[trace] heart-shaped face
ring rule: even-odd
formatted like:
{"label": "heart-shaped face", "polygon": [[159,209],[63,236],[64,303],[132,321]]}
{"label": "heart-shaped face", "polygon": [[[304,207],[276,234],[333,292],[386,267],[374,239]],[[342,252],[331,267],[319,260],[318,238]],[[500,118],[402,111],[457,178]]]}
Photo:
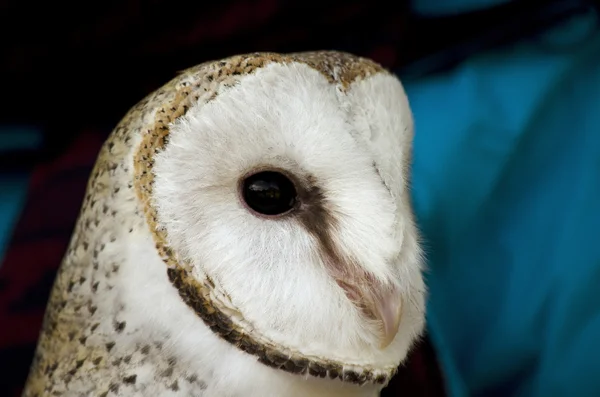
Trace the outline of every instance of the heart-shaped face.
{"label": "heart-shaped face", "polygon": [[[198,288],[197,295],[207,297],[212,308],[228,320],[218,329],[235,330],[231,343],[246,337],[264,363],[294,372],[325,373],[356,383],[387,381],[422,328],[424,290],[420,272],[420,254],[407,191],[412,131],[412,119],[403,88],[396,78],[369,61],[337,53],[323,53],[320,61],[318,55],[302,56],[253,55],[231,59],[214,69],[200,70],[176,102],[165,107],[166,120],[144,139],[140,169],[152,168],[153,185],[146,183],[152,205],[149,211],[162,233],[157,241],[178,255],[171,265],[181,271],[177,287],[187,290]],[[309,371],[308,362],[326,369]]]}

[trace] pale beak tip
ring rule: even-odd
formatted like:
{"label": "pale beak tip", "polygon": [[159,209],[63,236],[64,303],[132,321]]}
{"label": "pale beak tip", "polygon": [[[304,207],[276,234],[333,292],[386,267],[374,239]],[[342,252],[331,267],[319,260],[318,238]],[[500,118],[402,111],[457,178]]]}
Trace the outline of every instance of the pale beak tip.
{"label": "pale beak tip", "polygon": [[382,323],[382,331],[380,339],[380,349],[386,349],[394,340],[398,331],[402,314],[402,303],[400,297],[393,293],[387,296],[383,299],[379,308],[379,316]]}

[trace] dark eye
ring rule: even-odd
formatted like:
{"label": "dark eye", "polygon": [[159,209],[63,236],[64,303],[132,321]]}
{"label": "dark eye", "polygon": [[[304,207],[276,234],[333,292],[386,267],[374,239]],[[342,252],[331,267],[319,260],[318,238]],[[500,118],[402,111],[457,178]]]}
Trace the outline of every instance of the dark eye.
{"label": "dark eye", "polygon": [[284,175],[278,172],[270,171],[264,171],[252,175],[244,180],[241,189],[242,198],[249,207],[258,213],[265,215],[279,215],[288,212],[295,206],[297,193],[294,185],[292,181]]}

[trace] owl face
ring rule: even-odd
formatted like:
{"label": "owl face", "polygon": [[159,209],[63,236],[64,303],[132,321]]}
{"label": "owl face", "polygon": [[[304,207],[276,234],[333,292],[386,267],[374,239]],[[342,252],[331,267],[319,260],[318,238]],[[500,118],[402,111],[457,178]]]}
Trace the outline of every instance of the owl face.
{"label": "owl face", "polygon": [[349,82],[340,80],[335,68],[329,77],[309,63],[290,58],[283,62],[267,62],[248,73],[231,73],[219,83],[214,78],[195,88],[191,77],[185,110],[166,124],[168,135],[152,160],[153,182],[151,204],[155,210],[157,226],[162,231],[170,252],[189,277],[208,289],[197,292],[220,308],[239,332],[286,354],[339,363],[348,368],[371,368],[385,370],[398,366],[423,328],[424,295],[419,248],[407,190],[412,134],[412,119],[403,87],[394,76],[380,70]]}

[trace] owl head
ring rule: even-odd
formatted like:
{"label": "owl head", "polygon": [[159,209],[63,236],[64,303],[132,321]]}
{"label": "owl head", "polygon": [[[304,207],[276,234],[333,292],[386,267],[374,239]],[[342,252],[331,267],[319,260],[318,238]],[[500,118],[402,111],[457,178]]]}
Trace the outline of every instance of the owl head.
{"label": "owl head", "polygon": [[285,55],[256,52],[198,66],[178,81],[177,96],[156,112],[154,125],[144,133],[136,157],[136,189],[145,206],[145,214],[171,282],[185,302],[213,332],[266,365],[293,373],[330,378],[355,383],[387,383],[424,327],[424,289],[421,271],[421,255],[408,192],[413,128],[412,117],[403,87],[395,76],[369,60],[338,52],[316,52]]}

